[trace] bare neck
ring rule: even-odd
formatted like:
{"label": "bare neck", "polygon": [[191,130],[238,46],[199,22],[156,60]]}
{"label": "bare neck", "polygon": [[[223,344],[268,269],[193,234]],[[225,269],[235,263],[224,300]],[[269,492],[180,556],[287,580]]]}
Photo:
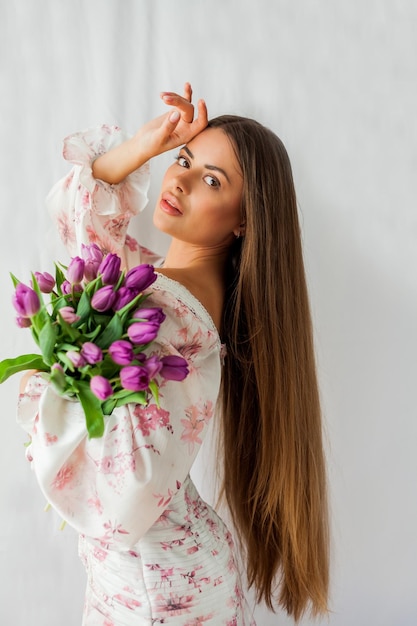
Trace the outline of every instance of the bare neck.
{"label": "bare neck", "polygon": [[228,251],[223,247],[218,249],[198,247],[181,242],[174,239],[169,248],[161,272],[184,285],[203,305],[211,316],[216,327],[220,330],[224,298],[224,270]]}
{"label": "bare neck", "polygon": [[223,273],[228,251],[224,246],[214,247],[208,247],[198,246],[173,239],[172,240],[165,258],[164,268],[188,270],[193,273],[197,269],[216,273],[218,272]]}

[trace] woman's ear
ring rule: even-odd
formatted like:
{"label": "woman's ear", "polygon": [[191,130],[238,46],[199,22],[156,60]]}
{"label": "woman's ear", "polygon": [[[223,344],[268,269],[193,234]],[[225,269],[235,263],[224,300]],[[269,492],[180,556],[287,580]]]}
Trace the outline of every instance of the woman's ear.
{"label": "woman's ear", "polygon": [[239,238],[244,236],[245,234],[246,225],[243,221],[236,229],[235,228],[233,232],[236,238]]}

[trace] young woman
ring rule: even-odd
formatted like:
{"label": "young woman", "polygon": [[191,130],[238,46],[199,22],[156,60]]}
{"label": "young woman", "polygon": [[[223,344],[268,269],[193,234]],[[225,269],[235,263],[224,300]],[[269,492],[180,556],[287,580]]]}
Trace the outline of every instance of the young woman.
{"label": "young woman", "polygon": [[[234,116],[219,117],[208,122],[205,103],[200,100],[195,118],[189,84],[182,95],[164,92],[162,98],[172,111],[146,124],[133,138],[124,141],[119,129],[107,127],[68,137],[63,155],[76,166],[51,192],[48,202],[63,239],[72,255],[80,252],[81,244],[96,243],[104,250],[119,253],[128,269],[142,262],[159,265],[148,303],[163,308],[167,317],[156,340],[156,349],[163,354],[179,354],[187,359],[191,374],[181,383],[165,383],[159,405],[118,407],[107,420],[103,438],[88,440],[81,407],[56,393],[37,375],[32,376],[20,398],[20,420],[33,438],[28,452],[45,497],[80,534],[80,550],[88,575],[84,620],[86,626],[153,624],[242,626],[254,623],[242,592],[231,535],[215,512],[201,499],[188,475],[211,418],[220,420],[223,489],[243,550],[249,584],[269,607],[281,606],[297,621],[308,608],[315,616],[327,612],[328,574],[328,539],[325,466],[312,334],[293,179],[286,149],[273,133],[253,120]],[[149,159],[178,146],[180,152],[164,176],[154,215],[154,225],[172,238],[165,260],[159,259],[126,233],[130,218],[146,204]]]}

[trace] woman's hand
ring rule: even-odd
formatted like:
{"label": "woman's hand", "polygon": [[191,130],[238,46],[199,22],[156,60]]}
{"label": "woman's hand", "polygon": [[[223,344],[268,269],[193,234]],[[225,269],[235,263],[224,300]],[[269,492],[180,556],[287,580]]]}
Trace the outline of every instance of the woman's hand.
{"label": "woman's hand", "polygon": [[173,92],[162,92],[161,97],[165,104],[174,107],[171,111],[148,122],[133,137],[117,147],[98,158],[93,164],[93,176],[112,184],[119,183],[129,174],[138,168],[150,159],[164,152],[175,148],[188,142],[205,128],[208,122],[207,109],[204,101],[200,100],[197,105],[197,117],[194,119],[194,106],[192,102],[192,91],[190,83],[185,83],[183,97]]}
{"label": "woman's hand", "polygon": [[190,83],[186,83],[184,89],[184,96],[171,92],[162,92],[161,97],[165,104],[175,107],[170,112],[153,120],[140,129],[134,138],[149,155],[149,158],[182,145],[188,142],[205,128],[208,122],[206,106],[204,100],[199,100],[197,107],[197,117],[194,119],[194,106],[192,102],[192,91]]}

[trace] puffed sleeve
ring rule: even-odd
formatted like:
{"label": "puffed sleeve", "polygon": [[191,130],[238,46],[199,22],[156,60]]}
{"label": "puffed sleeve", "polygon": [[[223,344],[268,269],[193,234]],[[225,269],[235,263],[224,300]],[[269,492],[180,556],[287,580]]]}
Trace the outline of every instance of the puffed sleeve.
{"label": "puffed sleeve", "polygon": [[83,411],[79,403],[57,395],[51,386],[43,385],[39,375],[34,376],[20,399],[18,418],[32,438],[27,454],[45,497],[65,520],[79,532],[99,541],[101,545],[124,549],[132,547],[158,519],[181,487],[191,468],[214,412],[220,381],[220,345],[217,333],[175,296],[157,288],[148,300],[154,305],[169,304],[165,308],[167,315],[154,346],[154,353],[181,355],[187,359],[190,372],[184,381],[167,381],[160,387],[160,407],[152,401],[145,407],[133,404],[117,408],[105,420],[105,431],[102,438],[88,439]]}
{"label": "puffed sleeve", "polygon": [[124,266],[130,268],[142,262],[157,264],[160,257],[150,258],[152,254],[145,248],[141,248],[133,237],[127,234],[128,225],[132,217],[144,209],[148,201],[147,196],[151,171],[148,163],[132,173],[121,183],[113,185],[94,178],[92,172],[92,164],[96,158],[118,145],[128,138],[117,126],[104,126],[73,134],[64,139],[63,157],[73,165],[69,174],[55,184],[46,198],[46,205],[62,239],[71,256],[80,254],[81,244],[96,243],[103,251],[115,253],[121,256]]}

